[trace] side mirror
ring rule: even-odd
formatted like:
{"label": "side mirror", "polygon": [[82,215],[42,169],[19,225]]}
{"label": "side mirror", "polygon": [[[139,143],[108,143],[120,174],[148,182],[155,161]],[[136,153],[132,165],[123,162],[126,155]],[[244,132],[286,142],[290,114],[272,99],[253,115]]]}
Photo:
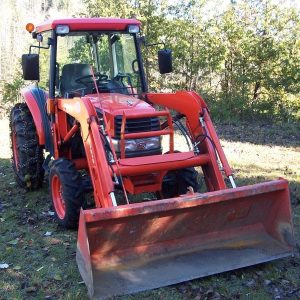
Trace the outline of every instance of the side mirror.
{"label": "side mirror", "polygon": [[173,68],[172,67],[172,50],[168,49],[158,50],[158,58],[159,70],[161,74],[164,74],[172,72]]}
{"label": "side mirror", "polygon": [[22,57],[22,61],[23,79],[26,80],[35,80],[39,81],[39,55],[37,54],[23,54]]}

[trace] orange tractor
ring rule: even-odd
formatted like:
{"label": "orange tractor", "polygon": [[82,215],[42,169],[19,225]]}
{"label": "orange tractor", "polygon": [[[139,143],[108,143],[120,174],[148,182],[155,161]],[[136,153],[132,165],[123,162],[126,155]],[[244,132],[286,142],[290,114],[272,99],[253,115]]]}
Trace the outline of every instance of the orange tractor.
{"label": "orange tractor", "polygon": [[[21,91],[26,103],[16,104],[11,113],[11,133],[13,156],[12,160],[17,182],[25,188],[36,189],[42,185],[45,170],[48,171],[50,192],[58,223],[67,228],[78,228],[77,259],[78,266],[91,298],[97,299],[155,288],[293,255],[294,239],[288,185],[287,180],[281,179],[248,186],[236,187],[231,171],[212,123],[207,105],[201,96],[191,91],[181,91],[174,93],[152,93],[148,91],[141,52],[140,22],[132,19],[83,18],[47,21],[34,29],[32,23],[27,26],[37,44],[30,46],[29,54],[22,55],[23,76],[25,80],[39,81],[40,76],[47,91],[35,85]],[[171,50],[158,50],[158,63],[161,74],[172,72]],[[176,149],[178,132],[182,133],[180,143],[187,143],[187,152]],[[162,136],[167,142],[167,150],[162,149]],[[200,190],[200,180],[206,184]],[[94,195],[88,201],[87,193]]]}

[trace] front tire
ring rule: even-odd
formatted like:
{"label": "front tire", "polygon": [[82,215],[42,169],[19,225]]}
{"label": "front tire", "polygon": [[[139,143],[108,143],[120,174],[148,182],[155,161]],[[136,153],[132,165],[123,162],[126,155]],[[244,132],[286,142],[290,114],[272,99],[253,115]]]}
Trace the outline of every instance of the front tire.
{"label": "front tire", "polygon": [[170,198],[179,196],[187,193],[189,187],[192,187],[194,192],[199,192],[200,188],[200,186],[198,180],[198,172],[192,167],[188,168],[184,168],[179,170],[169,171],[163,179],[162,190],[162,194],[164,198]]}
{"label": "front tire", "polygon": [[80,210],[83,204],[84,198],[83,194],[83,190],[80,173],[76,170],[74,165],[71,161],[61,158],[54,161],[50,168],[49,181],[49,185],[50,193],[52,200],[55,212],[59,225],[60,225],[66,228],[73,229],[77,228],[79,218]]}
{"label": "front tire", "polygon": [[32,115],[29,109],[25,103],[18,103],[13,108],[10,115],[10,128],[12,156],[12,165],[15,175],[16,181],[20,187],[31,190],[35,190],[42,186],[44,176],[43,161],[44,163],[43,148],[39,143],[38,137]]}

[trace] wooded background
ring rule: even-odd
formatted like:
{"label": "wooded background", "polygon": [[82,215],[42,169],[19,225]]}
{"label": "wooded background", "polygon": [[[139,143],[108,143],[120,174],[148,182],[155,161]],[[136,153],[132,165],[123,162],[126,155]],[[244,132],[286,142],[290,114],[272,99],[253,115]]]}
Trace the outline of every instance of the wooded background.
{"label": "wooded background", "polygon": [[151,91],[174,91],[180,89],[192,89],[200,93],[208,102],[215,118],[230,120],[247,119],[260,119],[276,121],[300,121],[300,5],[298,0],[283,1],[271,0],[190,0],[186,1],[154,0],[85,0],[81,1],[53,0],[1,0],[0,5],[1,16],[0,23],[0,96],[1,106],[19,100],[18,91],[24,84],[20,74],[20,58],[22,53],[26,53],[31,39],[25,28],[27,22],[37,23],[45,19],[71,16],[108,17],[135,17],[143,22],[142,31],[148,43],[165,42],[167,47],[173,49],[174,73],[161,76],[157,71],[156,47],[144,49],[144,57],[149,84]]}

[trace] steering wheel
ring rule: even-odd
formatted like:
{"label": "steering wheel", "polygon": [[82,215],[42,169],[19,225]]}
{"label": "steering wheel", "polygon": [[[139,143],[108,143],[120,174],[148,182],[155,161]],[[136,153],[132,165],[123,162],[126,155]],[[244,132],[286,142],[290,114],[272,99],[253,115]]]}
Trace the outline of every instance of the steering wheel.
{"label": "steering wheel", "polygon": [[115,77],[116,80],[122,79],[121,80],[124,78],[127,78],[130,85],[131,85],[131,74],[127,73],[123,73],[119,72]]}
{"label": "steering wheel", "polygon": [[95,73],[93,77],[93,75],[87,75],[79,77],[75,79],[75,82],[78,83],[85,85],[87,87],[92,84],[94,83],[94,76],[97,83],[101,81],[106,81],[108,80],[108,76],[105,74]]}

